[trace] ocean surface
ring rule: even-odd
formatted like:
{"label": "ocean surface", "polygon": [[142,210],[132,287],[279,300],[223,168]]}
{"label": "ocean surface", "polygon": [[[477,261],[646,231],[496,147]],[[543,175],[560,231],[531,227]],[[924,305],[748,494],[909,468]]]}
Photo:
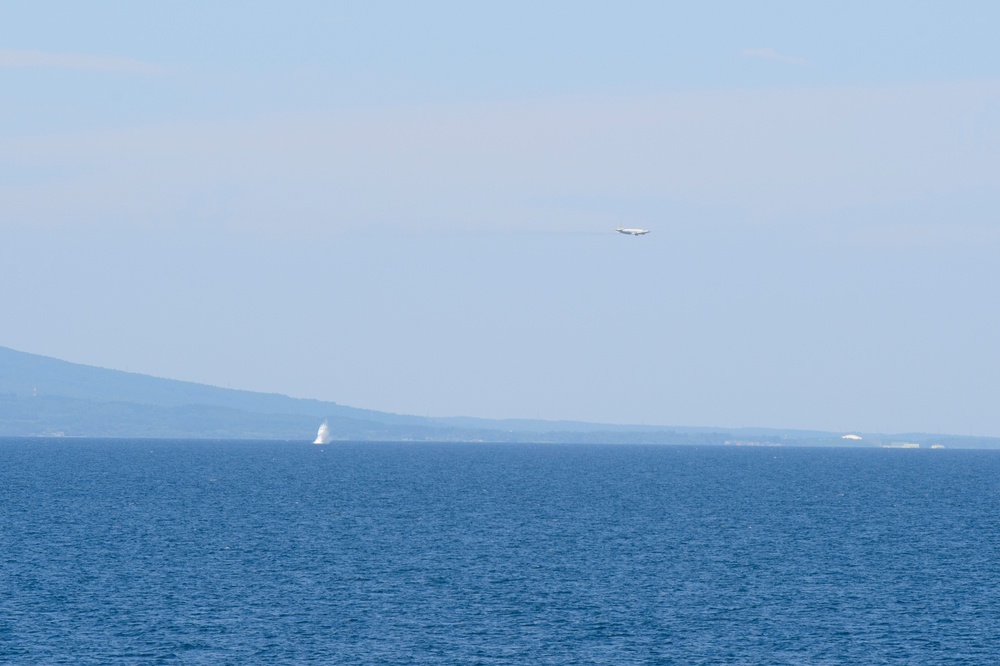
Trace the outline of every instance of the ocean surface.
{"label": "ocean surface", "polygon": [[347,443],[319,446],[295,442],[0,439],[0,664],[984,664],[1000,662],[1000,451],[820,449],[640,446]]}

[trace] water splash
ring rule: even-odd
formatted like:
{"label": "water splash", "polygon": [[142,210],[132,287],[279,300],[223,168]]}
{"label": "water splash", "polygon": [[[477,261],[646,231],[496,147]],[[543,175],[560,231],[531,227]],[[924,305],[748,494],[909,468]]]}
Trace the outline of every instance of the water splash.
{"label": "water splash", "polygon": [[314,444],[327,444],[332,441],[332,437],[329,426],[327,421],[324,421],[319,428]]}

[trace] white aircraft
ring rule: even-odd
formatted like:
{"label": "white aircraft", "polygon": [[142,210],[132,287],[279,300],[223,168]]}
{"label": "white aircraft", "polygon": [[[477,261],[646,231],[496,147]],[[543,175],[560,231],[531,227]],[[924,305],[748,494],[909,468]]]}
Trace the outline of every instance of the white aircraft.
{"label": "white aircraft", "polygon": [[649,230],[634,228],[624,228],[620,225],[617,226],[616,231],[623,234],[627,234],[635,236],[643,235],[649,233]]}

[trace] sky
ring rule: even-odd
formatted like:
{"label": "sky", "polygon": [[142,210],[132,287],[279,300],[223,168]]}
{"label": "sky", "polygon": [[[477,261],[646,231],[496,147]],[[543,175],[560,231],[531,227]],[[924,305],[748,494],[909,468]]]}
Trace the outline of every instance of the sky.
{"label": "sky", "polygon": [[[995,35],[1000,5],[993,2],[503,2],[40,2],[0,2],[0,345],[81,363],[227,387],[330,400],[353,406],[415,415],[559,419],[654,425],[794,428],[1000,436],[1000,261],[1000,52]],[[652,230],[640,238],[613,233],[618,224]]]}

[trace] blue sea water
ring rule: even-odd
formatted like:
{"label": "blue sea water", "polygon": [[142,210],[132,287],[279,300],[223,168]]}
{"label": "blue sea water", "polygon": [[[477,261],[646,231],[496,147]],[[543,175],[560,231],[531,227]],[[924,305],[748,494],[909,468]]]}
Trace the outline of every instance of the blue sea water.
{"label": "blue sea water", "polygon": [[12,664],[719,664],[985,664],[1000,660],[1000,451],[734,448],[649,446],[344,443],[324,447],[286,442],[8,439],[0,441],[0,660]]}

